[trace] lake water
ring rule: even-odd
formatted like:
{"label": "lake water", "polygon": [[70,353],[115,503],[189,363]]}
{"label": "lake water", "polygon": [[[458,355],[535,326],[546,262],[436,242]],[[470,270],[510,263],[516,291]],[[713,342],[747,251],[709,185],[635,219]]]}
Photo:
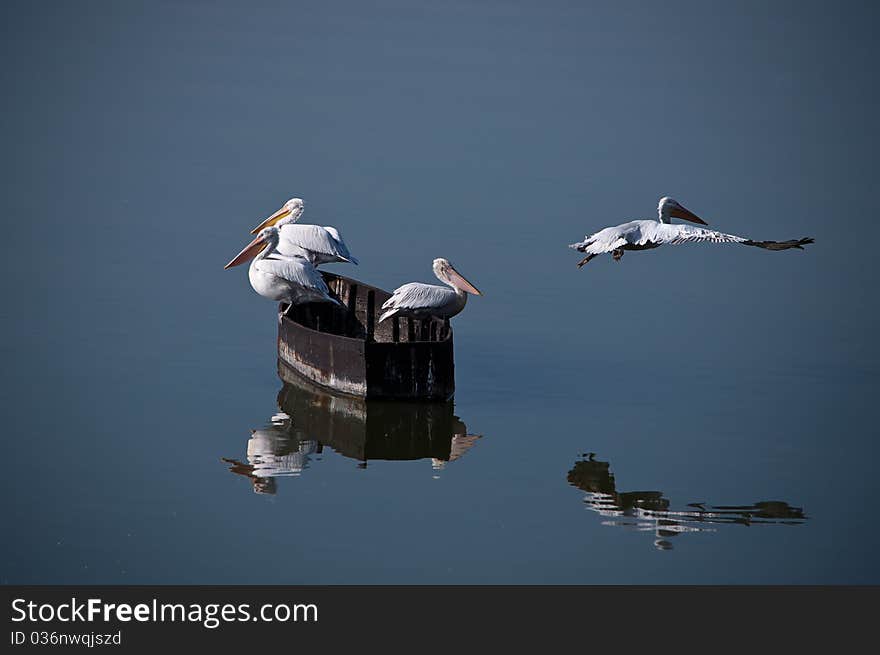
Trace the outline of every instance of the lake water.
{"label": "lake water", "polygon": [[[5,456],[0,583],[880,583],[880,530],[870,517],[877,494],[878,272],[870,238],[875,221],[876,9],[673,3],[639,8],[558,3],[264,3],[59,4],[50,11],[9,3],[3,29],[4,147],[4,396]],[[432,281],[431,259],[445,256],[483,292],[455,319],[456,391],[454,405],[362,404],[282,383],[275,360],[276,308],[252,292],[244,269],[221,268],[249,239],[248,230],[293,195],[306,198],[304,221],[337,226],[362,265],[327,267],[388,290],[411,280]],[[668,193],[721,230],[761,239],[816,238],[804,253],[700,244],[598,258],[579,271],[568,244],[604,226],[655,215],[656,199]]]}

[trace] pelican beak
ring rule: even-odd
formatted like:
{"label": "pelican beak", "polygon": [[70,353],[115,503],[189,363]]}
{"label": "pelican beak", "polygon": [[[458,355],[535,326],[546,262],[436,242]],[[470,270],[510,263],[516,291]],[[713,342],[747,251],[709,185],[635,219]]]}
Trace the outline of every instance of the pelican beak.
{"label": "pelican beak", "polygon": [[261,236],[257,236],[254,240],[247,245],[240,253],[227,264],[225,265],[224,270],[241,264],[255,257],[265,246],[265,239]]}
{"label": "pelican beak", "polygon": [[264,228],[275,225],[280,220],[284,218],[290,214],[290,211],[285,207],[283,207],[277,211],[264,220],[264,221],[252,230],[251,229],[251,234],[257,234]]}
{"label": "pelican beak", "polygon": [[454,268],[450,267],[448,274],[450,282],[456,287],[464,291],[481,297],[482,293],[467,280],[457,272]]}
{"label": "pelican beak", "polygon": [[705,225],[709,224],[687,209],[682,206],[679,206],[672,209],[669,214],[670,216],[695,223]]}

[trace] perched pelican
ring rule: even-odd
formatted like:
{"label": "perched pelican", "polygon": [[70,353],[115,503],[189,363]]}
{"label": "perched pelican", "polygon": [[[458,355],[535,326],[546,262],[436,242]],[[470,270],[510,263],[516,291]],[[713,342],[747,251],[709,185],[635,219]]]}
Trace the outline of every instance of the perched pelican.
{"label": "perched pelican", "polygon": [[781,242],[771,241],[756,241],[738,236],[686,225],[671,224],[671,218],[678,218],[705,225],[707,223],[672,198],[664,197],[659,200],[658,211],[658,221],[648,220],[638,220],[607,228],[587,237],[582,241],[568,246],[588,255],[577,264],[581,267],[599,254],[611,253],[615,261],[619,261],[626,250],[643,250],[655,248],[667,244],[678,244],[696,242],[733,243],[773,250],[784,250],[794,248],[803,249],[803,245],[813,243],[812,237]]}
{"label": "perched pelican", "polygon": [[329,289],[320,273],[308,259],[298,256],[288,257],[278,254],[276,250],[279,242],[279,229],[275,227],[267,227],[232,260],[223,268],[227,269],[239,265],[253,258],[249,271],[249,280],[256,293],[271,300],[287,302],[289,307],[279,314],[279,320],[294,305],[312,302],[329,302],[342,305],[329,295]]}
{"label": "perched pelican", "polygon": [[274,226],[279,228],[280,232],[279,242],[277,250],[281,255],[306,257],[316,266],[324,263],[345,262],[358,264],[358,260],[351,255],[346,245],[335,228],[330,226],[304,225],[296,224],[304,210],[304,201],[299,198],[291,198],[278,210],[267,218],[250,233],[255,234],[268,227]]}
{"label": "perched pelican", "polygon": [[433,261],[433,272],[437,278],[452,288],[415,282],[403,285],[395,290],[392,295],[381,307],[385,311],[380,317],[379,322],[395,316],[406,316],[419,318],[434,317],[445,319],[451,318],[462,311],[467,301],[467,293],[482,295],[480,291],[458,273],[446,259],[438,258]]}

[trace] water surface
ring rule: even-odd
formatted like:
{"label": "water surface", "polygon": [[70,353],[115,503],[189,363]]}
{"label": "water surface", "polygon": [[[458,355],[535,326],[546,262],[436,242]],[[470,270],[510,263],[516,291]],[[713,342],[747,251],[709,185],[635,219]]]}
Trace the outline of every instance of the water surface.
{"label": "water surface", "polygon": [[[866,235],[873,229],[877,127],[875,9],[862,6],[666,3],[657,7],[552,3],[186,3],[4,5],[4,217],[3,423],[6,435],[0,582],[31,583],[880,583],[880,531],[870,517],[877,494],[878,273]],[[350,403],[284,384],[276,369],[276,309],[251,291],[243,269],[221,270],[248,239],[248,230],[293,194],[306,198],[305,221],[338,226],[361,266],[330,268],[389,290],[410,280],[431,281],[430,260],[445,256],[483,291],[454,322],[457,389],[454,404],[432,407]],[[805,253],[694,244],[595,260],[580,271],[568,244],[605,225],[653,216],[658,197],[673,195],[719,229],[761,239],[816,238]]]}

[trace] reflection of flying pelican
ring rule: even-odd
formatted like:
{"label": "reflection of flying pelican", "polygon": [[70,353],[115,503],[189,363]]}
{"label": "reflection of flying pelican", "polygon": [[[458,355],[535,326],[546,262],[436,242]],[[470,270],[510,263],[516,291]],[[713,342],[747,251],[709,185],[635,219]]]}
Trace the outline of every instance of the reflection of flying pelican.
{"label": "reflection of flying pelican", "polygon": [[667,539],[682,533],[714,531],[711,525],[724,524],[801,524],[806,518],[802,509],[781,501],[762,501],[749,505],[721,506],[708,506],[704,503],[693,503],[688,505],[689,509],[677,511],[670,509],[670,502],[660,491],[644,491],[618,492],[608,462],[597,461],[591,452],[587,458],[577,462],[567,475],[568,483],[588,493],[584,500],[588,508],[607,518],[602,525],[624,527],[640,531],[649,531],[655,534],[654,546],[661,550],[669,550],[673,546]]}
{"label": "reflection of flying pelican", "polygon": [[696,242],[735,243],[772,250],[803,249],[803,245],[813,243],[813,239],[805,238],[781,242],[771,241],[755,241],[747,238],[706,229],[671,223],[671,218],[678,218],[705,225],[704,221],[671,198],[665,197],[660,199],[658,207],[658,221],[648,220],[637,220],[606,228],[586,237],[583,241],[569,246],[586,255],[577,265],[581,267],[599,254],[611,253],[615,261],[619,261],[626,250],[646,250],[669,244],[673,245]]}
{"label": "reflection of flying pelican", "polygon": [[322,226],[297,224],[304,210],[303,200],[299,198],[291,198],[278,210],[267,218],[250,233],[256,234],[267,227],[274,226],[279,228],[280,235],[278,253],[289,256],[299,255],[307,258],[316,266],[324,263],[347,262],[358,264],[357,259],[352,256],[336,228],[329,226]]}
{"label": "reflection of flying pelican", "polygon": [[450,288],[416,282],[403,285],[395,290],[392,295],[382,306],[385,311],[380,318],[380,322],[395,316],[407,316],[419,318],[436,317],[442,319],[451,318],[462,311],[467,301],[467,293],[482,295],[475,287],[456,271],[452,264],[445,259],[439,258],[433,261],[433,270],[436,277],[447,284]]}
{"label": "reflection of flying pelican", "polygon": [[249,278],[252,286],[257,293],[269,299],[288,303],[287,312],[294,305],[311,302],[328,302],[342,305],[329,295],[329,288],[321,275],[308,259],[299,256],[289,257],[278,255],[277,250],[279,239],[279,230],[275,227],[269,227],[262,230],[255,239],[223,268],[227,269],[239,265],[252,258],[254,258],[249,268]]}

